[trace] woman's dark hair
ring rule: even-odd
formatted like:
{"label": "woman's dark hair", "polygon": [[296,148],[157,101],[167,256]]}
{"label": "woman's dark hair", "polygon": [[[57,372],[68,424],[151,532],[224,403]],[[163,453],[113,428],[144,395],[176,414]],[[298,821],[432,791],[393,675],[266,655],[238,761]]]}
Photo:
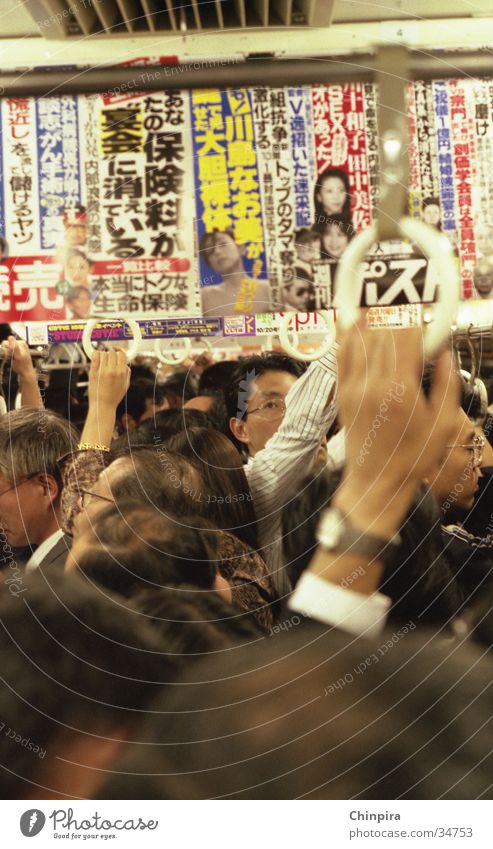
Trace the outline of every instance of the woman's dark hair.
{"label": "woman's dark hair", "polygon": [[182,408],[165,409],[158,412],[152,417],[144,421],[137,430],[138,434],[142,436],[142,442],[148,441],[153,444],[163,444],[173,436],[181,432],[185,432],[192,427],[205,427],[209,425],[208,414],[199,410]]}
{"label": "woman's dark hair", "polygon": [[207,523],[198,516],[184,523],[179,516],[164,515],[150,506],[126,500],[108,506],[96,514],[91,523],[91,531],[84,548],[77,561],[77,567],[88,578],[109,589],[128,597],[143,589],[160,589],[167,586],[185,583],[208,590],[213,588],[217,572],[214,561],[218,558],[213,536],[204,534]]}
{"label": "woman's dark hair", "polygon": [[258,541],[256,519],[250,488],[245,474],[241,456],[227,437],[215,430],[204,428],[191,428],[185,433],[179,434],[169,441],[167,447],[174,453],[183,456],[199,471],[207,492],[207,514],[219,529],[231,532],[254,550],[258,550]]}
{"label": "woman's dark hair", "polygon": [[[389,612],[389,621],[399,623],[411,621],[436,627],[446,626],[461,608],[463,595],[443,552],[439,511],[431,493],[424,486],[419,492],[400,528],[401,544],[390,562],[384,568],[380,583],[379,590],[391,598],[392,606]],[[290,579],[294,586],[308,565],[317,546],[316,531],[321,512],[330,502],[339,484],[341,474],[323,472],[305,479],[299,487],[299,492],[283,510],[283,542],[284,560]],[[351,589],[351,582],[348,578],[346,589]]]}
{"label": "woman's dark hair", "polygon": [[327,168],[318,176],[315,184],[314,191],[315,223],[314,231],[320,232],[320,227],[326,222],[327,217],[332,218],[332,214],[328,216],[323,205],[318,196],[320,191],[326,179],[333,178],[337,178],[341,180],[344,185],[346,196],[343,208],[340,214],[345,221],[351,221],[351,200],[349,179],[347,173],[341,169],[337,168]]}
{"label": "woman's dark hair", "polygon": [[321,256],[324,257],[332,258],[332,254],[326,251],[323,246],[323,237],[333,227],[337,227],[342,234],[346,236],[348,243],[351,241],[355,234],[354,228],[351,222],[346,219],[341,215],[333,215],[331,216],[326,216],[325,221],[318,225],[318,230],[322,239],[322,245]]}

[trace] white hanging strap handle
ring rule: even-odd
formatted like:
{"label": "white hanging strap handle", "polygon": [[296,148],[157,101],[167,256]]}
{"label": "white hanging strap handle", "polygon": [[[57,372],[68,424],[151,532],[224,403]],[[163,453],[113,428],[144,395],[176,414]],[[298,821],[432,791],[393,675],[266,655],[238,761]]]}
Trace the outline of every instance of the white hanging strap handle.
{"label": "white hanging strap handle", "polygon": [[167,365],[179,365],[188,359],[192,350],[192,340],[188,337],[180,337],[185,344],[182,355],[178,354],[176,357],[171,351],[169,356],[162,351],[160,339],[156,339],[154,343],[154,351],[159,361]]}
{"label": "white hanging strap handle", "polygon": [[[123,319],[129,327],[133,335],[133,338],[128,348],[125,352],[129,362],[133,360],[137,354],[140,348],[142,340],[142,333],[138,322],[131,318]],[[93,355],[94,349],[91,340],[92,333],[99,320],[97,319],[90,319],[85,326],[82,337],[82,345],[84,352],[90,361]]]}
{"label": "white hanging strap handle", "polygon": [[[428,326],[425,332],[424,349],[426,357],[430,358],[438,352],[449,337],[451,326],[455,320],[460,296],[460,283],[458,270],[451,245],[447,237],[425,223],[405,216],[399,223],[399,231],[402,236],[417,245],[433,264],[439,279],[438,300],[434,314],[434,319]],[[336,291],[334,303],[341,326],[346,329],[352,326],[358,318],[360,302],[364,284],[362,263],[370,248],[377,240],[377,226],[373,225],[357,235],[348,245],[339,262],[335,284]]]}
{"label": "white hanging strap handle", "polygon": [[486,386],[481,378],[477,377],[473,378],[472,383],[471,380],[472,374],[466,370],[461,368],[460,373],[470,386],[474,394],[477,398],[480,406],[479,413],[477,417],[478,423],[482,424],[488,411],[488,395]]}
{"label": "white hanging strap handle", "polygon": [[295,315],[295,313],[286,313],[281,320],[279,330],[279,337],[281,345],[286,352],[294,358],[308,362],[314,361],[327,354],[332,347],[336,338],[336,334],[334,318],[332,313],[326,310],[317,311],[317,313],[324,321],[328,331],[327,338],[317,350],[311,354],[300,352],[296,346],[292,345],[288,337],[288,325]]}

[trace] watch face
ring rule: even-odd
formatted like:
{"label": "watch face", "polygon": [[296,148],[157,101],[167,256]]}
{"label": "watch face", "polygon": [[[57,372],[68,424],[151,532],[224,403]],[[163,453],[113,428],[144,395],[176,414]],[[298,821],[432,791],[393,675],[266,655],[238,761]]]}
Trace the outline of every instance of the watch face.
{"label": "watch face", "polygon": [[325,514],[322,527],[322,532],[324,540],[324,544],[330,547],[336,547],[340,540],[343,532],[344,527],[340,515],[335,510],[331,510]]}

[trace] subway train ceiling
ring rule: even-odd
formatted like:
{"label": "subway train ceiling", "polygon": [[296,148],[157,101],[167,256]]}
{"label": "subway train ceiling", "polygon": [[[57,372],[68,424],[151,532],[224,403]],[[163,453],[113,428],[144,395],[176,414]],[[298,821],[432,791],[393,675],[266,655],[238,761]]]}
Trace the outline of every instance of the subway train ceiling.
{"label": "subway train ceiling", "polygon": [[290,29],[315,28],[329,28],[345,25],[393,21],[401,21],[408,25],[445,18],[454,19],[490,17],[493,13],[493,0],[391,0],[380,0],[376,2],[361,2],[357,0],[22,0],[0,0],[0,39],[39,37],[46,39],[78,39],[166,34],[187,35],[211,32],[248,33],[253,30],[280,32]]}

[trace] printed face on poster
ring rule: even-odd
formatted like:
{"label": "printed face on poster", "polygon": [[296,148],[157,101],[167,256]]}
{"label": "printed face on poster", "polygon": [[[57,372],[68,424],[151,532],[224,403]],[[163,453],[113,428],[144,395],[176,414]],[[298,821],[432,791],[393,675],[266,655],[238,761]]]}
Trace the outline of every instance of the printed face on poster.
{"label": "printed face on poster", "polygon": [[[351,240],[374,220],[378,202],[378,138],[375,91],[371,84],[342,85],[93,95],[40,98],[4,98],[0,105],[0,313],[5,321],[85,320],[91,317],[228,317],[280,311],[310,311],[332,306],[337,263]],[[493,82],[466,80],[412,84],[409,88],[410,144],[410,212],[450,239],[460,268],[463,298],[493,298],[493,183],[489,169],[493,114]],[[439,283],[414,245],[375,244],[364,265],[360,304],[376,306],[433,301]]]}

